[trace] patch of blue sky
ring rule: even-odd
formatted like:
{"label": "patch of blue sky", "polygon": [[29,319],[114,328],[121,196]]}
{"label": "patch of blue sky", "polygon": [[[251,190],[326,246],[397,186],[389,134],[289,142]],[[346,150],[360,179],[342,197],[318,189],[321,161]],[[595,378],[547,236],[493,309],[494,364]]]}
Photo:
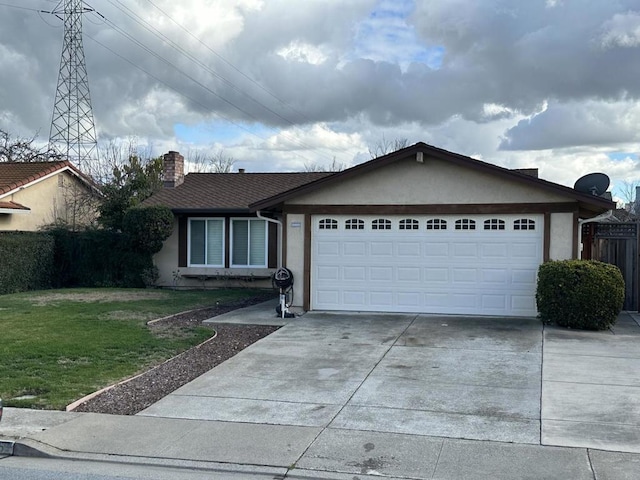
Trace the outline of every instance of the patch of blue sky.
{"label": "patch of blue sky", "polygon": [[629,158],[633,160],[637,160],[639,155],[635,152],[625,152],[619,151],[621,152],[616,152],[608,153],[607,155],[611,160],[618,161],[624,160]]}
{"label": "patch of blue sky", "polygon": [[355,26],[354,50],[348,55],[349,59],[364,58],[376,61],[383,61],[398,64],[403,71],[412,63],[422,63],[433,69],[437,69],[441,67],[445,50],[443,46],[435,45],[425,45],[423,40],[417,34],[414,26],[410,25],[407,20],[415,8],[414,0],[380,0],[367,18]]}
{"label": "patch of blue sky", "polygon": [[222,120],[213,120],[215,121],[203,122],[193,125],[180,124],[180,123],[174,125],[174,132],[178,140],[182,142],[198,145],[207,145],[215,143],[231,144],[237,142],[250,135],[259,138],[265,138],[274,133],[273,129],[268,128],[261,124],[255,123],[233,123]]}

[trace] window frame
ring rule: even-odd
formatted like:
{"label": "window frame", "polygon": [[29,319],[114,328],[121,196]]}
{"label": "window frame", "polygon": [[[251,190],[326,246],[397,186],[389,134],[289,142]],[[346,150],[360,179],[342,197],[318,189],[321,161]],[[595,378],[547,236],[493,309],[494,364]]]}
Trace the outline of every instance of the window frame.
{"label": "window frame", "polygon": [[440,218],[431,218],[433,219],[428,219],[426,222],[426,230],[432,231],[439,230],[447,230],[448,228],[448,224],[447,220]]}
{"label": "window frame", "polygon": [[537,227],[536,220],[529,218],[518,218],[513,221],[513,231],[535,231]]}
{"label": "window frame", "polygon": [[364,230],[365,228],[365,223],[363,219],[357,218],[350,218],[345,220],[344,225],[345,230]]}
{"label": "window frame", "polygon": [[376,218],[371,220],[371,228],[372,230],[381,231],[388,231],[392,230],[392,223],[391,219],[379,217],[381,218]]}
{"label": "window frame", "polygon": [[413,218],[404,218],[399,220],[399,230],[405,231],[409,231],[418,230],[420,229],[419,221],[417,219]]}
{"label": "window frame", "polygon": [[454,229],[460,231],[476,231],[476,220],[469,218],[461,218],[456,220],[455,219]]}
{"label": "window frame", "polygon": [[326,217],[318,220],[318,229],[321,230],[337,230],[338,228],[338,222],[339,221],[334,218],[328,217]]}
{"label": "window frame", "polygon": [[505,220],[496,218],[492,218],[488,219],[485,219],[483,223],[483,229],[486,231],[502,231],[506,230],[506,224]]}
{"label": "window frame", "polygon": [[[187,224],[187,267],[225,268],[226,236],[227,225],[224,217],[189,217]],[[206,248],[207,243],[207,231],[208,233],[207,225],[209,221],[214,221],[222,223],[222,231],[221,254],[222,264],[212,264],[208,263],[208,252]],[[205,263],[200,264],[198,263],[192,263],[192,221],[205,221],[205,237],[204,241],[205,245]]]}
{"label": "window frame", "polygon": [[[269,260],[269,231],[267,223],[265,220],[255,217],[229,217],[229,257],[228,262],[229,268],[267,268]],[[247,260],[251,261],[251,223],[262,223],[264,227],[264,264],[234,264],[234,222],[247,221],[249,226],[247,242]]]}

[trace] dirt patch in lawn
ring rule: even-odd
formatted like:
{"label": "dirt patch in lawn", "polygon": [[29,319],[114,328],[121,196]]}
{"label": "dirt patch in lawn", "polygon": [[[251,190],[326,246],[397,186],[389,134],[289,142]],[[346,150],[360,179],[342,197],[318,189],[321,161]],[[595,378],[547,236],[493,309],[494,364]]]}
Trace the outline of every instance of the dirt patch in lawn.
{"label": "dirt patch in lawn", "polygon": [[34,305],[39,306],[49,305],[61,301],[66,301],[90,303],[121,301],[119,302],[146,300],[150,299],[154,300],[168,298],[167,294],[160,291],[133,291],[129,292],[125,291],[101,291],[97,292],[83,293],[79,292],[59,293],[51,293],[35,296],[30,299]]}

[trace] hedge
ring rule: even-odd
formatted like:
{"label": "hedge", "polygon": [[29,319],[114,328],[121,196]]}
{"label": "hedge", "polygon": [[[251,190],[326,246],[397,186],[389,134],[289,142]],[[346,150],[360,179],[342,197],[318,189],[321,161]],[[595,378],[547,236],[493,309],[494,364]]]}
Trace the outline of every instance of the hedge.
{"label": "hedge", "polygon": [[55,239],[55,264],[53,285],[57,288],[72,287],[142,287],[146,285],[145,279],[149,276],[147,270],[153,269],[151,253],[145,252],[133,251],[130,247],[126,236],[122,233],[99,229],[92,229],[80,232],[76,232],[61,228],[49,232]]}
{"label": "hedge", "polygon": [[4,294],[39,289],[50,288],[52,284],[52,278],[54,259],[54,239],[51,235],[33,232],[0,232],[0,294]]}
{"label": "hedge", "polygon": [[536,299],[539,316],[544,322],[570,328],[593,330],[604,330],[614,325],[623,305],[625,293],[624,280],[618,266],[591,260],[564,260],[546,262],[539,267]]}

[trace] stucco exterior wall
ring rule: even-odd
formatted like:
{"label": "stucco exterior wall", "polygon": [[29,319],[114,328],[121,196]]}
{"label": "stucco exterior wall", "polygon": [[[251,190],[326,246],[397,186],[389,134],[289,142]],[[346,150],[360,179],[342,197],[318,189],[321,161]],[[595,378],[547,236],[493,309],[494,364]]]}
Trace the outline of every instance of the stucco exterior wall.
{"label": "stucco exterior wall", "polygon": [[307,204],[338,205],[343,204],[366,205],[387,204],[396,205],[421,204],[537,203],[566,201],[566,198],[515,182],[501,179],[496,177],[432,158],[425,158],[424,163],[419,163],[412,158],[363,174],[339,184],[330,186],[321,190],[304,195],[290,201],[289,204]]}
{"label": "stucco exterior wall", "polygon": [[59,221],[72,225],[84,225],[94,221],[97,215],[94,201],[89,198],[86,186],[79,181],[72,175],[66,172],[59,173],[18,191],[11,195],[3,197],[3,201],[13,201],[28,207],[30,211],[26,213],[0,214],[0,230],[9,231],[35,231],[44,226]]}
{"label": "stucco exterior wall", "polygon": [[168,287],[174,285],[174,277],[173,272],[178,269],[178,256],[179,244],[178,240],[179,234],[178,225],[178,221],[176,217],[174,217],[173,230],[170,236],[164,241],[162,249],[158,253],[154,255],[153,259],[154,263],[158,269],[159,273],[158,285]]}
{"label": "stucco exterior wall", "polygon": [[558,260],[573,259],[574,227],[573,229],[574,218],[573,213],[552,213],[550,221],[550,245],[549,252],[550,260]]}
{"label": "stucco exterior wall", "polygon": [[301,214],[288,214],[285,219],[286,225],[286,240],[287,250],[285,255],[286,259],[284,266],[290,269],[294,275],[294,301],[293,306],[297,308],[302,308],[304,288],[304,258],[305,216]]}

